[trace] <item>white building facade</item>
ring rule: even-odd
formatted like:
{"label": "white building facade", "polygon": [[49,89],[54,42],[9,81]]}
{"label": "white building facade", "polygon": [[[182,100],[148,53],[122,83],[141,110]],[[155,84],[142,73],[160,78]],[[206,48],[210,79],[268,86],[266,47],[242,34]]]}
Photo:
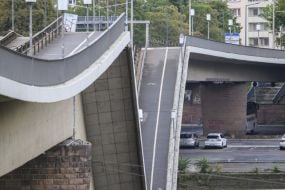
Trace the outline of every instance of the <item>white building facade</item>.
{"label": "white building facade", "polygon": [[275,48],[273,39],[272,28],[266,19],[264,19],[261,15],[264,7],[273,3],[273,0],[228,0],[228,7],[232,10],[234,14],[237,18],[237,22],[241,25],[242,28],[240,34],[241,41],[241,45],[251,46],[265,48]]}

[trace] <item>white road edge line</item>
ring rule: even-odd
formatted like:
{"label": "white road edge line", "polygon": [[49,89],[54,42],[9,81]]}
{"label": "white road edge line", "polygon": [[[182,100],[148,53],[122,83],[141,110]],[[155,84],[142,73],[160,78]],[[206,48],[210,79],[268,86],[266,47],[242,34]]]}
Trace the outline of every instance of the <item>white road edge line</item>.
{"label": "white road edge line", "polygon": [[[70,52],[66,57],[68,57],[76,53],[79,49],[79,48],[83,47],[83,46],[87,41],[87,39],[85,38],[78,46],[73,49],[74,50]],[[90,33],[87,37],[90,38],[91,38],[92,35],[96,33],[94,32]],[[87,44],[89,45],[93,43],[93,41],[92,41],[92,43]]]}
{"label": "white road edge line", "polygon": [[155,162],[156,149],[157,139],[158,128],[160,113],[161,99],[162,93],[162,89],[164,81],[165,67],[166,67],[168,51],[168,47],[166,47],[166,49],[164,63],[162,72],[161,81],[159,96],[158,108],[157,113],[157,117],[155,129],[154,143],[153,152],[152,164],[151,173],[150,190],[154,189],[153,188],[153,178]]}

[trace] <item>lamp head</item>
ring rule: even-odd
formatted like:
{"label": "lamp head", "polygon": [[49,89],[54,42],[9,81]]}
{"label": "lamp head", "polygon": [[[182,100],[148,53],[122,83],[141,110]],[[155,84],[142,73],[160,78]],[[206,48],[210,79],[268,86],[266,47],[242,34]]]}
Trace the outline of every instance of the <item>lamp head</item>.
{"label": "lamp head", "polygon": [[31,4],[36,3],[36,0],[25,0],[26,3]]}

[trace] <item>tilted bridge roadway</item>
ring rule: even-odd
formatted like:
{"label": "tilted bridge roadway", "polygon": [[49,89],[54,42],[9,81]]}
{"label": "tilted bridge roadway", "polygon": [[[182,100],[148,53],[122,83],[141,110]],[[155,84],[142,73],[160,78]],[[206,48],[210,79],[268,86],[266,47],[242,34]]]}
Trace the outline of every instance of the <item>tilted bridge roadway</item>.
{"label": "tilted bridge roadway", "polygon": [[[0,177],[38,156],[59,143],[73,136],[80,139],[90,141],[93,145],[93,155],[97,155],[93,160],[93,174],[97,176],[94,185],[95,189],[115,188],[124,190],[143,189],[144,185],[143,163],[141,161],[141,148],[140,131],[137,113],[137,98],[132,53],[128,47],[130,40],[130,33],[125,31],[125,18],[122,14],[107,30],[99,33],[90,33],[88,37],[86,33],[66,33],[62,39],[60,36],[33,57],[24,55],[0,46],[0,94],[11,99],[0,104],[0,120],[1,124],[0,131]],[[113,164],[119,169],[112,172],[104,172],[100,166],[104,166]],[[135,169],[131,167],[125,168],[122,174],[118,166],[123,164],[136,167]],[[107,181],[102,179],[113,178],[116,174],[119,180]],[[64,58],[62,58],[62,45],[64,45]],[[137,169],[138,164],[141,168]]]}

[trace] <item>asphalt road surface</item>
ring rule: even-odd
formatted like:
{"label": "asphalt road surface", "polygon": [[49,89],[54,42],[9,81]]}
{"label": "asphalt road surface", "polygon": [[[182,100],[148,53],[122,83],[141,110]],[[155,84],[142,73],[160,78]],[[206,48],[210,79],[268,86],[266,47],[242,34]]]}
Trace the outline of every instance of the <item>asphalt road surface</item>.
{"label": "asphalt road surface", "polygon": [[[200,159],[205,158],[212,164],[222,164],[224,172],[248,172],[252,171],[256,166],[262,171],[269,171],[275,166],[277,166],[285,172],[285,151],[279,150],[279,139],[271,139],[267,140],[263,139],[259,139],[257,140],[228,140],[228,148],[222,149],[204,149],[202,141],[199,148],[200,149],[180,149],[180,157],[190,159],[193,164],[198,162]],[[189,169],[195,171],[194,165]]]}
{"label": "asphalt road surface", "polygon": [[[35,56],[35,57],[45,59],[58,59],[62,58],[62,52],[63,54],[62,48],[63,43],[64,45],[64,55],[65,57],[69,55],[71,55],[81,50],[86,47],[87,47],[87,43],[86,39],[88,34],[85,32],[79,32],[73,33],[75,32],[68,32],[70,33],[65,33],[63,38],[62,39],[60,35],[44,48],[39,51]],[[89,37],[88,42],[91,43],[103,32],[93,32],[89,34]]]}
{"label": "asphalt road surface", "polygon": [[171,112],[173,105],[175,86],[179,57],[179,48],[156,48],[154,49],[148,49],[148,51],[144,67],[139,98],[140,107],[143,111],[144,118],[142,124],[142,133],[144,157],[147,180],[147,185],[149,190],[165,189],[166,183],[169,142],[171,119]]}

